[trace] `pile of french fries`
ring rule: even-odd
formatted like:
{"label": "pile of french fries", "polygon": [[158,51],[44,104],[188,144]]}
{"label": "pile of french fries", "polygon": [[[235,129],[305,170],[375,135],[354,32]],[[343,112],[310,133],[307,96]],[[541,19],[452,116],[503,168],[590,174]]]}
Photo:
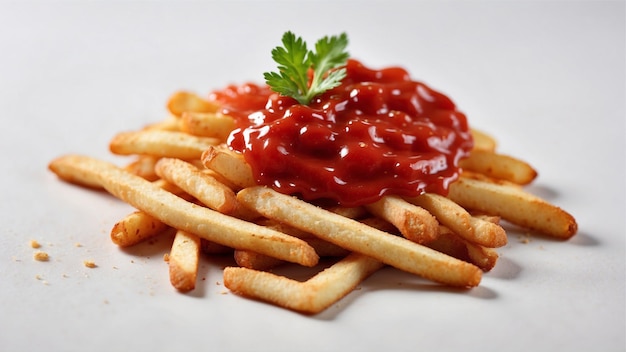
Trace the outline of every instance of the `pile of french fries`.
{"label": "pile of french fries", "polygon": [[[536,232],[563,239],[572,237],[578,231],[575,219],[565,211],[523,190],[538,174],[524,161],[497,153],[494,139],[473,129],[475,146],[469,157],[463,160],[461,178],[450,185],[448,196],[425,194],[410,198],[387,196],[374,203],[354,208],[322,208],[256,184],[249,166],[240,154],[232,151],[224,143],[235,126],[233,119],[219,113],[219,106],[193,93],[177,92],[166,104],[170,115],[162,121],[136,131],[119,133],[111,140],[110,149],[113,154],[135,156],[133,161],[121,167],[88,156],[66,155],[52,161],[48,166],[60,179],[86,187],[105,190],[138,209],[114,225],[111,232],[111,242],[121,247],[133,246],[147,239],[172,231],[176,233],[168,257],[169,275],[172,286],[183,292],[195,289],[200,255],[232,254],[236,265],[224,269],[223,283],[232,292],[307,314],[318,314],[353,290],[372,273],[385,266],[390,266],[448,286],[470,288],[479,285],[483,273],[493,269],[498,259],[496,249],[507,244],[507,233],[500,224],[501,219]],[[316,266],[321,258],[329,257],[332,264],[304,282],[273,273],[272,269],[280,265]]]}

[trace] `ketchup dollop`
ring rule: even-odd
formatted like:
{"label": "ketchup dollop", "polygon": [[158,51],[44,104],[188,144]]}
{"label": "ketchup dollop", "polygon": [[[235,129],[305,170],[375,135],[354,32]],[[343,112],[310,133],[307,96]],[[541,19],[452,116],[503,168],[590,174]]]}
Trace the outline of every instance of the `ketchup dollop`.
{"label": "ketchup dollop", "polygon": [[458,160],[468,155],[473,143],[466,117],[449,98],[420,82],[412,81],[406,70],[396,67],[377,70],[368,68],[358,61],[352,59],[346,64],[347,76],[339,86],[316,97],[306,106],[298,104],[294,99],[272,92],[269,87],[249,83],[239,86],[230,86],[210,96],[223,107],[222,113],[235,117],[238,127],[232,132],[227,141],[231,149],[241,152],[251,167],[258,184],[269,186],[282,193],[296,195],[308,201],[324,200],[345,206],[357,206],[373,202],[385,195],[415,196],[428,192],[446,195],[449,184],[457,179],[459,174]]}

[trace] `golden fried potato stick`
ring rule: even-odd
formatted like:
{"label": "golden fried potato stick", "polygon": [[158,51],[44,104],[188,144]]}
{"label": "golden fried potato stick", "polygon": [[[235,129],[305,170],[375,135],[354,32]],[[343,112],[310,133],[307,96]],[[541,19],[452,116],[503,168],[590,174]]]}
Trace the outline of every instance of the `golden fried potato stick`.
{"label": "golden fried potato stick", "polygon": [[183,113],[188,111],[195,112],[215,113],[219,108],[217,104],[202,98],[196,94],[190,92],[180,91],[173,94],[169,99],[167,103],[167,108],[173,116],[181,117]]}
{"label": "golden fried potato stick", "polygon": [[437,219],[441,223],[466,240],[477,244],[483,246],[494,248],[506,245],[507,241],[507,235],[504,229],[499,225],[474,217],[463,208],[454,202],[447,198],[436,194],[426,193],[417,197],[405,198],[410,202],[419,206],[425,209]]}
{"label": "golden fried potato stick", "polygon": [[567,239],[573,236],[577,231],[577,222],[570,214],[538,197],[527,192],[518,187],[514,187],[462,177],[450,185],[448,197],[464,208],[476,210],[489,214],[496,215],[514,224],[548,235],[563,239]]}
{"label": "golden fried potato stick", "polygon": [[[248,250],[235,250],[234,257],[235,261],[239,266],[257,270],[268,270],[284,263],[284,261]],[[310,246],[312,246],[320,257],[342,257],[347,255],[350,253],[343,248],[316,237],[303,238]]]}
{"label": "golden fried potato stick", "polygon": [[205,167],[218,173],[240,188],[250,187],[256,185],[250,166],[245,161],[242,155],[239,154],[230,150],[224,145],[218,146],[211,146],[202,154],[201,159]]}
{"label": "golden fried potato stick", "polygon": [[145,179],[149,181],[155,181],[159,179],[159,177],[155,171],[155,166],[159,158],[157,157],[146,155],[139,155],[134,161],[126,165],[125,169],[130,172]]}
{"label": "golden fried potato stick", "polygon": [[169,117],[161,121],[147,125],[142,130],[152,130],[173,131],[181,131],[180,120],[178,117],[173,116],[169,116]]}
{"label": "golden fried potato stick", "polygon": [[526,162],[513,157],[489,151],[481,150],[473,150],[467,158],[460,160],[459,164],[462,169],[465,170],[479,173],[492,178],[506,180],[517,184],[524,185],[531,183],[536,178],[537,174],[536,170]]}
{"label": "golden fried potato stick", "polygon": [[135,211],[122,219],[115,224],[111,231],[110,236],[113,243],[121,247],[129,247],[155,236],[168,229],[168,226],[156,218],[141,211]]}
{"label": "golden fried potato stick", "polygon": [[472,287],[478,285],[481,279],[481,271],[476,266],[456,259],[401,237],[395,236],[373,228],[354,220],[343,217],[290,196],[281,194],[266,187],[258,186],[241,190],[237,195],[240,202],[267,217],[290,225],[313,234],[318,237],[351,251],[361,253],[400,269],[446,285],[461,287]]}
{"label": "golden fried potato stick", "polygon": [[228,267],[224,270],[224,285],[235,293],[248,297],[262,300],[292,310],[308,314],[316,314],[324,310],[355,289],[359,283],[384,266],[384,264],[377,260],[358,253],[353,253],[306,281],[301,282],[266,272],[244,268]]}
{"label": "golden fried potato stick", "polygon": [[234,248],[255,250],[260,253],[306,266],[312,266],[317,264],[319,258],[312,247],[305,242],[291,236],[196,205],[162,189],[157,186],[110,163],[89,157],[76,155],[68,155],[53,160],[51,170],[61,166],[67,169],[72,169],[76,172],[89,174],[93,179],[98,179],[102,185],[108,192],[174,228],[185,231],[214,242]]}
{"label": "golden fried potato stick", "polygon": [[473,138],[474,144],[473,150],[480,150],[491,151],[491,152],[495,151],[497,144],[495,139],[487,134],[481,131],[475,129],[471,129],[471,133]]}
{"label": "golden fried potato stick", "polygon": [[199,258],[201,245],[201,241],[199,237],[184,231],[179,230],[176,232],[169,257],[169,273],[170,281],[173,287],[180,291],[185,292],[193,290],[195,287],[198,270]]}
{"label": "golden fried potato stick", "polygon": [[183,113],[180,119],[181,130],[192,135],[215,138],[226,141],[229,135],[236,127],[234,119],[230,116],[217,113],[207,113],[187,111]]}
{"label": "golden fried potato stick", "polygon": [[155,168],[157,175],[163,179],[176,185],[191,195],[210,208],[225,214],[229,214],[237,208],[237,201],[234,192],[229,188],[191,164],[179,159],[169,158],[162,158],[156,163]]}
{"label": "golden fried potato stick", "polygon": [[406,238],[417,243],[425,243],[431,241],[436,238],[438,231],[438,222],[430,213],[421,207],[410,203],[399,197],[393,196],[385,196],[379,200],[365,206],[371,213],[387,221],[397,227],[401,234]]}
{"label": "golden fried potato stick", "polygon": [[134,154],[149,155],[156,157],[165,157],[185,159],[199,159],[203,152],[208,148],[214,145],[221,143],[221,140],[213,138],[192,136],[183,132],[155,130],[144,130],[142,131],[123,132],[116,135],[110,142],[109,148],[112,153],[120,155],[130,155]]}
{"label": "golden fried potato stick", "polygon": [[495,265],[499,256],[495,250],[478,245],[465,240],[444,226],[440,226],[439,235],[434,241],[424,244],[426,246],[461,260],[466,261],[475,265],[485,272],[491,270]]}

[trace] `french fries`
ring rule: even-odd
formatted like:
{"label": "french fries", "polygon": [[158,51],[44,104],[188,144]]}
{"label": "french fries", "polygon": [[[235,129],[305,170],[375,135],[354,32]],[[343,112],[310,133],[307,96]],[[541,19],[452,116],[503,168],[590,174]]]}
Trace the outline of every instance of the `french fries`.
{"label": "french fries", "polygon": [[170,281],[173,287],[183,292],[193,290],[195,287],[199,262],[199,257],[201,246],[201,241],[199,237],[181,230],[176,233],[168,260],[169,268]]}
{"label": "french fries", "polygon": [[[135,156],[135,160],[123,167],[85,156],[67,155],[53,160],[48,167],[62,180],[89,188],[104,190],[138,209],[116,223],[111,230],[111,242],[121,247],[128,247],[167,232],[175,233],[168,261],[170,282],[177,291],[186,292],[196,288],[198,265],[203,255],[232,255],[234,264],[224,269],[224,283],[232,292],[307,314],[317,314],[338,301],[374,272],[385,266],[405,271],[447,286],[471,288],[480,284],[483,275],[498,263],[497,249],[507,244],[507,233],[499,223],[501,219],[534,231],[561,239],[571,238],[577,231],[576,219],[562,209],[524,191],[522,187],[535,179],[537,172],[524,161],[497,153],[495,139],[478,130],[472,130],[474,146],[469,157],[461,161],[462,173],[459,179],[451,184],[447,196],[426,193],[415,197],[386,196],[374,203],[352,208],[341,207],[323,208],[256,184],[251,168],[242,156],[225,146],[226,139],[235,126],[233,118],[220,114],[217,104],[189,92],[177,92],[168,100],[167,107],[171,117],[136,131],[120,133],[112,138],[109,148],[113,154]],[[337,257],[334,264],[303,282],[269,272],[278,265],[316,266],[320,257]]]}

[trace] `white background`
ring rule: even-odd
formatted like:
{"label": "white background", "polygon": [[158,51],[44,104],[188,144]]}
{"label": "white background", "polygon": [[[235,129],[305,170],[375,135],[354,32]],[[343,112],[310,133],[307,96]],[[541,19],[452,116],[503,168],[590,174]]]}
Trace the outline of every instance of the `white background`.
{"label": "white background", "polygon": [[[0,3],[0,166],[0,351],[188,351],[192,350],[331,351],[428,351],[625,351],[625,64],[625,2],[494,2],[397,2],[387,0],[376,2],[271,2],[28,2]],[[351,54],[373,68],[401,64],[416,78],[449,95],[468,116],[472,126],[498,137],[500,151],[530,161],[541,173],[529,190],[568,210],[579,220],[579,235],[566,242],[535,236],[527,244],[520,240],[526,234],[513,231],[496,268],[484,276],[480,287],[467,291],[451,290],[388,268],[377,273],[361,285],[359,290],[317,316],[305,316],[230,294],[221,284],[221,266],[231,263],[226,259],[204,259],[200,269],[203,280],[192,294],[179,294],[170,287],[163,255],[167,250],[168,238],[126,250],[117,249],[108,239],[111,226],[132,209],[107,195],[64,184],[45,169],[52,158],[68,153],[82,153],[122,164],[130,160],[109,155],[108,140],[119,131],[136,129],[166,117],[165,101],[177,89],[206,94],[229,83],[262,82],[262,72],[274,69],[269,54],[285,30],[292,30],[311,42],[324,35],[348,31]],[[51,256],[50,262],[34,262],[30,240],[37,239]],[[82,265],[84,259],[93,259],[99,267],[89,270]]]}

